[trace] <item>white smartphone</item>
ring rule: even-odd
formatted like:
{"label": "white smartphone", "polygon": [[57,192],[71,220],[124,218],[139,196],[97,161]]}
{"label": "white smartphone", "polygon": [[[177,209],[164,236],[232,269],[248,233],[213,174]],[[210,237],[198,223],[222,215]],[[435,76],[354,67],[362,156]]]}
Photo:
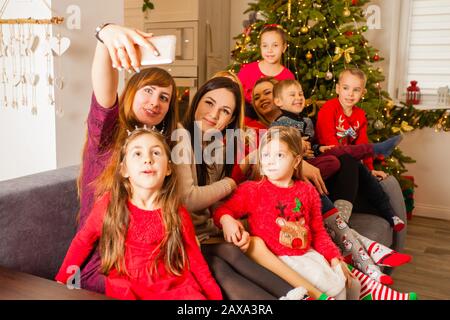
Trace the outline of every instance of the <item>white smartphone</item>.
{"label": "white smartphone", "polygon": [[168,64],[173,63],[175,59],[176,43],[176,35],[166,35],[162,36],[155,36],[150,38],[149,41],[156,47],[160,54],[156,56],[153,51],[144,47],[140,47],[141,53],[141,65],[145,66],[148,65],[155,65]]}

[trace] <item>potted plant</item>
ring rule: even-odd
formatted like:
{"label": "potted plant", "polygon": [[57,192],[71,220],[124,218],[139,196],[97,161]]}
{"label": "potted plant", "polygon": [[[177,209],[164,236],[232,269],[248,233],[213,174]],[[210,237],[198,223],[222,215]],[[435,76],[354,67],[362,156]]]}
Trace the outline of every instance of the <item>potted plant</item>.
{"label": "potted plant", "polygon": [[148,18],[148,12],[154,9],[154,5],[151,1],[147,0],[144,0],[143,3],[142,8],[142,12],[146,13],[145,14],[145,18]]}

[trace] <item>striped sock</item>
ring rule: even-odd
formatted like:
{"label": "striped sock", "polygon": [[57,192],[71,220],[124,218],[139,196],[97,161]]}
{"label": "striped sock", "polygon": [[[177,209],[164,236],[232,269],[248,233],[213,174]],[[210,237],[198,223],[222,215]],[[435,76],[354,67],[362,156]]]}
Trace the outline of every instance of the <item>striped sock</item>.
{"label": "striped sock", "polygon": [[417,296],[415,292],[407,293],[401,293],[390,288],[380,283],[375,281],[366,275],[350,265],[348,267],[351,272],[361,284],[360,300],[417,300]]}
{"label": "striped sock", "polygon": [[324,293],[323,292],[317,300],[335,300],[335,298],[328,296]]}

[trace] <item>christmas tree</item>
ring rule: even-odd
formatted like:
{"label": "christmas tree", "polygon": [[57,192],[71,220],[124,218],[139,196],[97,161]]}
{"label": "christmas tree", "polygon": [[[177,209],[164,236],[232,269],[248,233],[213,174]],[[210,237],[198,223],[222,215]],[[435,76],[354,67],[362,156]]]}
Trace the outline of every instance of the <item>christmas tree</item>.
{"label": "christmas tree", "polygon": [[[251,13],[248,25],[242,33],[235,37],[237,41],[232,53],[233,63],[229,68],[237,73],[242,64],[260,59],[258,40],[261,29],[267,24],[280,24],[288,35],[288,48],[283,57],[283,64],[293,72],[301,83],[307,100],[307,111],[309,116],[314,118],[318,109],[327,100],[336,96],[335,88],[338,74],[346,68],[360,68],[367,76],[367,93],[358,105],[365,110],[369,123],[368,134],[371,141],[375,142],[382,141],[395,134],[425,127],[434,127],[438,130],[450,130],[450,118],[447,110],[419,111],[411,105],[402,104],[398,106],[391,100],[388,93],[382,89],[381,84],[385,79],[381,69],[375,66],[376,62],[383,60],[377,49],[372,47],[363,35],[368,29],[363,8],[370,0],[261,0],[250,4],[245,13]],[[389,159],[379,158],[374,163],[376,170],[382,170],[397,177],[403,188],[412,188],[412,182],[401,175],[406,172],[405,163],[415,162],[397,147]]]}

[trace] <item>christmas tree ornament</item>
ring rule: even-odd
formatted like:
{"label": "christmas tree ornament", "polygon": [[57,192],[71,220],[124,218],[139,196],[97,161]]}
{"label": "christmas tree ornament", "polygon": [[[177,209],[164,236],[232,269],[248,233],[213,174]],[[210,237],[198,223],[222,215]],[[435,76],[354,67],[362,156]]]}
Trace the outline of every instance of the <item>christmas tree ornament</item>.
{"label": "christmas tree ornament", "polygon": [[401,126],[393,126],[391,129],[393,133],[404,132],[409,132],[413,130],[414,128],[415,127],[410,126],[408,122],[406,121],[402,121],[400,125]]}
{"label": "christmas tree ornament", "polygon": [[373,57],[374,62],[375,61],[379,61],[380,60],[380,56],[377,54],[376,53]]}
{"label": "christmas tree ornament", "polygon": [[380,120],[379,119],[375,121],[374,124],[374,128],[377,130],[381,130],[385,128],[385,127],[384,123]]}
{"label": "christmas tree ornament", "polygon": [[358,0],[352,0],[352,5],[358,5]]}
{"label": "christmas tree ornament", "polygon": [[387,100],[386,105],[386,109],[387,107],[390,111],[393,107],[394,108],[395,105],[393,101],[391,100]]}
{"label": "christmas tree ornament", "polygon": [[368,29],[368,27],[366,26],[362,26],[361,30],[364,32],[366,32]]}
{"label": "christmas tree ornament", "polygon": [[348,7],[345,7],[343,11],[343,16],[345,17],[349,17],[351,14],[351,12]]}
{"label": "christmas tree ornament", "polygon": [[304,27],[301,27],[300,31],[303,35],[304,34],[308,33],[309,29],[307,26],[302,26]]}
{"label": "christmas tree ornament", "polygon": [[355,53],[355,49],[354,47],[350,47],[346,49],[343,49],[339,47],[336,47],[335,50],[335,55],[333,58],[333,62],[337,62],[342,56],[344,56],[346,63],[350,63],[352,61],[352,57],[349,55]]}
{"label": "christmas tree ornament", "polygon": [[307,60],[311,60],[313,57],[312,53],[309,51],[308,52],[305,56]]}
{"label": "christmas tree ornament", "polygon": [[353,32],[351,31],[346,31],[344,34],[347,36],[352,36],[353,34]]}
{"label": "christmas tree ornament", "polygon": [[333,77],[333,73],[328,70],[325,75],[325,79],[327,80],[331,80]]}

